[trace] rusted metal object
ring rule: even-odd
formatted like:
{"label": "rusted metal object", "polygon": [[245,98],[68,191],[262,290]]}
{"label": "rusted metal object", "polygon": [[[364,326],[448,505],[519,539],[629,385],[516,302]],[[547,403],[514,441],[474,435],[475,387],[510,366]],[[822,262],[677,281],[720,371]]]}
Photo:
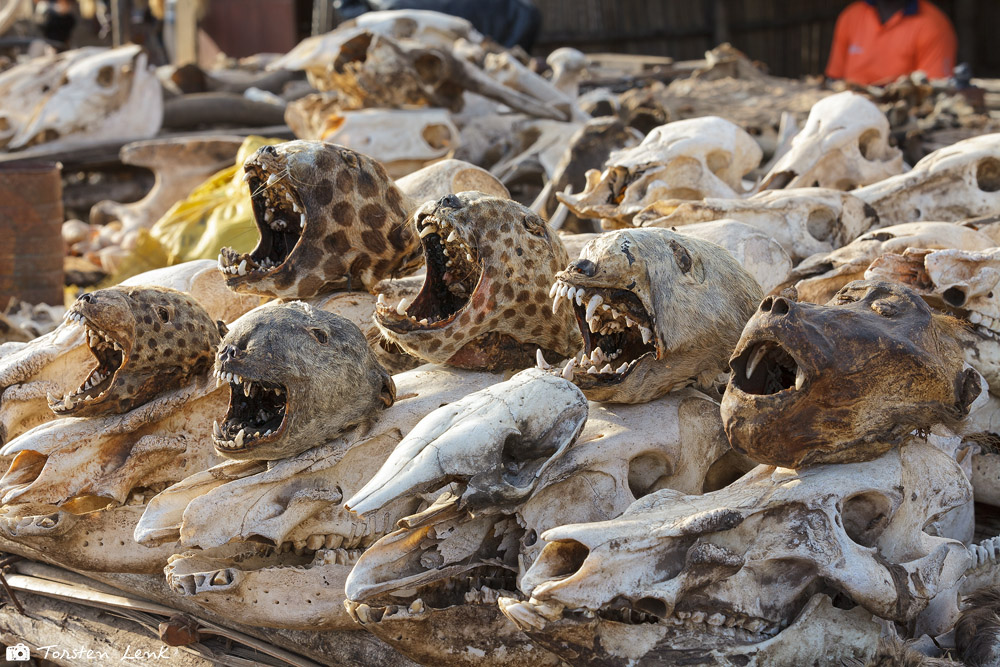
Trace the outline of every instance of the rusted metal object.
{"label": "rusted metal object", "polygon": [[43,303],[57,305],[63,303],[63,264],[64,252],[61,230],[63,219],[62,190],[59,163],[46,162],[11,165],[0,165],[0,229],[4,242],[0,247],[0,307],[4,307],[15,297],[30,304]]}

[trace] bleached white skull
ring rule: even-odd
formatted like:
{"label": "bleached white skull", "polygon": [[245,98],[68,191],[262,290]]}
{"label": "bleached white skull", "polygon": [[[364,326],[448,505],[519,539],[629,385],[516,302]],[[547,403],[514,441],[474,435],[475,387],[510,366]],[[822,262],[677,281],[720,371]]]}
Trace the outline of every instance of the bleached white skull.
{"label": "bleached white skull", "polygon": [[[400,529],[375,543],[359,560],[347,583],[348,607],[363,626],[421,664],[473,665],[552,664],[501,616],[494,603],[499,595],[517,595],[517,581],[541,550],[540,533],[567,522],[604,520],[619,515],[635,499],[665,487],[696,494],[726,483],[743,471],[730,468],[717,403],[693,389],[684,389],[642,405],[604,405],[590,402],[588,420],[575,444],[529,481],[534,488],[521,500],[509,501],[510,494],[499,492],[476,493],[473,488],[488,485],[499,471],[490,465],[470,466],[483,446],[478,438],[467,437],[463,422],[455,423],[429,442],[414,429],[368,486],[347,502],[349,507],[365,512],[375,511],[381,503],[458,483],[431,507],[400,522]],[[420,424],[446,426],[452,406],[446,406]],[[493,447],[503,440],[491,432]]]}
{"label": "bleached white skull", "polygon": [[686,226],[681,231],[688,234],[687,225],[719,219],[732,219],[752,226],[775,239],[796,263],[814,254],[830,252],[850,243],[879,222],[874,209],[852,195],[829,189],[812,187],[765,191],[744,199],[708,199],[696,202],[687,202],[674,200],[656,202],[638,214],[632,222],[637,226],[677,227]]}
{"label": "bleached white skull", "polygon": [[140,46],[130,45],[113,49],[86,47],[56,55],[39,57],[0,73],[0,148],[16,149],[43,143],[65,145],[77,143],[150,138],[160,130],[163,114],[162,91],[158,80],[147,64],[147,57]]}
{"label": "bleached white skull", "polygon": [[934,152],[921,159],[910,171],[858,189],[852,193],[874,207],[883,226],[920,221],[956,221],[994,214],[1000,209],[1000,134],[986,134],[963,140]]}
{"label": "bleached white skull", "polygon": [[870,100],[856,93],[847,91],[824,98],[813,105],[803,130],[792,140],[790,149],[778,161],[760,184],[763,190],[784,188],[815,187],[832,188],[845,191],[880,181],[903,172],[902,151],[889,145],[890,125],[884,113]]}
{"label": "bleached white skull", "polygon": [[854,280],[860,280],[871,263],[879,256],[885,253],[901,253],[908,248],[920,248],[935,249],[956,248],[973,251],[981,251],[995,246],[996,242],[983,233],[967,227],[943,222],[919,222],[896,225],[869,231],[847,245],[828,253],[819,253],[804,260],[789,274],[789,281],[797,288],[799,300],[822,304],[827,302],[841,287]]}
{"label": "bleached white skull", "polygon": [[698,200],[709,198],[734,198],[743,194],[742,177],[760,164],[762,150],[750,135],[732,122],[716,117],[702,117],[668,123],[652,130],[638,146],[613,153],[606,163],[602,172],[591,170],[587,172],[587,184],[584,193],[558,196],[579,218],[601,218],[605,228],[628,227],[637,213],[655,201],[669,199]]}
{"label": "bleached white skull", "polygon": [[444,109],[364,109],[353,111],[346,111],[327,117],[321,140],[342,145],[368,155],[382,163],[391,177],[396,178],[409,174],[435,161],[452,156],[458,143],[460,133],[450,118],[450,113]]}
{"label": "bleached white skull", "polygon": [[[62,396],[80,387],[92,369],[91,354],[87,347],[84,327],[73,321],[64,321],[54,330],[27,343],[11,343],[0,347],[0,432],[3,442],[8,442],[31,428],[56,418],[47,405],[47,394]],[[259,300],[249,295],[241,295],[227,289],[214,260],[197,260],[140,274],[123,282],[122,285],[168,287],[191,295],[203,306],[212,319],[229,322],[253,307]]]}
{"label": "bleached white skull", "polygon": [[570,97],[553,83],[528,68],[510,53],[505,51],[500,53],[490,53],[485,55],[483,64],[486,72],[499,82],[563,113],[566,119],[584,123],[588,118],[576,105],[576,97]]}
{"label": "bleached white skull", "polygon": [[923,297],[931,306],[955,316],[968,323],[968,327],[957,329],[966,361],[985,377],[990,386],[1000,390],[1000,289],[996,289],[1000,276],[1000,248],[977,251],[957,249],[934,250],[910,248],[899,254],[887,253],[875,259],[865,273],[865,279],[889,280],[905,284]]}
{"label": "bleached white skull", "polygon": [[402,437],[429,412],[499,380],[495,375],[428,366],[394,376],[398,398],[367,431],[353,430],[323,445],[269,465],[254,461],[227,462],[177,483],[152,499],[135,529],[136,542],[152,547],[179,540],[185,552],[176,551],[165,572],[168,584],[174,592],[224,616],[262,626],[307,629],[347,629],[355,627],[343,606],[343,584],[351,568],[366,546],[393,529],[396,521],[415,510],[420,497],[407,497],[362,521],[341,507],[343,500],[373,476]]}
{"label": "bleached white skull", "polygon": [[521,582],[529,601],[500,599],[501,609],[537,642],[572,662],[595,661],[603,665],[646,665],[707,661],[730,665],[779,665],[828,664],[842,657],[862,658],[870,650],[836,623],[813,629],[804,643],[791,645],[786,635],[802,637],[794,630],[811,611],[833,599],[841,609],[857,606],[880,618],[904,624],[913,623],[936,595],[957,596],[957,585],[972,560],[961,541],[928,535],[923,529],[932,520],[971,499],[971,487],[955,460],[934,446],[918,440],[870,462],[814,466],[797,471],[761,465],[724,489],[698,496],[663,490],[638,500],[616,521],[560,526],[541,535],[547,544]]}
{"label": "bleached white skull", "polygon": [[546,58],[546,63],[552,68],[552,84],[570,99],[575,101],[579,96],[579,81],[588,74],[587,69],[588,63],[587,56],[578,50],[570,47],[561,47],[551,52]]}

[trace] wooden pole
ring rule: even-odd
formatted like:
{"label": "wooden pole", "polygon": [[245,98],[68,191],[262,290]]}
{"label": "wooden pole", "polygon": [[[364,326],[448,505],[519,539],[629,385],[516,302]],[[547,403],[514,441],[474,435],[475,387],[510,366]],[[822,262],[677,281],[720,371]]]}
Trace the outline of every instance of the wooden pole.
{"label": "wooden pole", "polygon": [[131,38],[130,30],[131,26],[131,4],[130,0],[111,0],[111,13],[113,46],[118,47],[128,43]]}
{"label": "wooden pole", "polygon": [[174,65],[197,64],[198,60],[197,37],[197,14],[194,0],[176,0],[175,7],[175,23],[174,30],[175,40]]}
{"label": "wooden pole", "polygon": [[326,33],[333,29],[333,12],[331,4],[331,0],[314,0],[313,7],[312,34],[313,36]]}

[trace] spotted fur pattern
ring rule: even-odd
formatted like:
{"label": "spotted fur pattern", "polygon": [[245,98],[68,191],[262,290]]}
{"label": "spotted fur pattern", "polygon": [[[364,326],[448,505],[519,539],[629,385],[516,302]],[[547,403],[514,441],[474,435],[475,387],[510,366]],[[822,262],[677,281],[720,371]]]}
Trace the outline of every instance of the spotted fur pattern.
{"label": "spotted fur pattern", "polygon": [[[219,260],[229,287],[235,291],[284,298],[308,298],[333,291],[371,289],[381,280],[396,274],[415,259],[418,241],[405,221],[414,204],[394,183],[376,160],[342,146],[315,141],[293,141],[275,146],[264,146],[246,161],[244,166],[259,230],[269,224],[263,217],[271,202],[295,203],[296,209],[292,223],[298,226],[299,212],[304,216],[301,233],[283,261],[276,266],[258,266],[267,255],[261,244],[251,253],[244,256],[229,248],[223,250]],[[237,266],[247,260],[245,275],[236,275],[225,268]]]}

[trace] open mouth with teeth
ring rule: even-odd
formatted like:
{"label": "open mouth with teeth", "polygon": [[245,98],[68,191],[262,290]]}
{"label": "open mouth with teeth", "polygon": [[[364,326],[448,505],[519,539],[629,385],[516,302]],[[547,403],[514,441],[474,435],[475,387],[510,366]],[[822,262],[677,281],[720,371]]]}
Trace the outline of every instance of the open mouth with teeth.
{"label": "open mouth with teeth", "polygon": [[[573,309],[584,341],[584,349],[563,367],[562,376],[584,390],[621,383],[643,359],[653,359],[659,355],[654,330],[655,322],[638,297],[628,289],[576,287],[562,280],[556,280],[550,291],[553,302],[553,313],[559,308],[562,300],[567,300]],[[546,366],[543,359],[538,358],[539,366]]]}
{"label": "open mouth with teeth", "polygon": [[258,445],[275,441],[282,437],[287,425],[288,402],[286,388],[281,384],[264,381],[256,381],[225,370],[215,372],[218,382],[226,382],[230,385],[231,393],[229,408],[221,426],[217,420],[213,422],[213,440],[217,449],[225,451],[240,451],[250,449]]}
{"label": "open mouth with teeth", "polygon": [[288,176],[269,173],[260,165],[247,163],[243,180],[249,184],[253,212],[260,239],[256,247],[248,254],[241,254],[230,248],[224,248],[218,258],[219,268],[228,278],[257,277],[276,272],[288,259],[304,235],[307,224],[305,210]]}
{"label": "open mouth with teeth", "polygon": [[390,330],[401,333],[417,330],[442,328],[455,321],[461,311],[468,306],[475,291],[480,288],[483,275],[482,265],[475,247],[468,244],[446,220],[431,215],[418,219],[417,225],[426,267],[426,274],[420,291],[412,301],[403,298],[396,304],[389,303],[383,294],[379,295],[376,307],[376,316],[381,324]]}
{"label": "open mouth with teeth", "polygon": [[70,311],[65,317],[69,320],[85,326],[88,346],[97,361],[97,365],[78,389],[59,398],[51,394],[48,395],[48,401],[51,409],[58,414],[66,413],[92,403],[98,402],[105,398],[112,387],[119,371],[124,366],[125,356],[123,345],[106,332],[98,328],[77,311]]}
{"label": "open mouth with teeth", "polygon": [[801,390],[806,382],[806,373],[789,352],[777,342],[772,340],[760,340],[746,345],[743,351],[731,361],[732,376],[731,385],[748,394],[757,395],[771,395]]}

